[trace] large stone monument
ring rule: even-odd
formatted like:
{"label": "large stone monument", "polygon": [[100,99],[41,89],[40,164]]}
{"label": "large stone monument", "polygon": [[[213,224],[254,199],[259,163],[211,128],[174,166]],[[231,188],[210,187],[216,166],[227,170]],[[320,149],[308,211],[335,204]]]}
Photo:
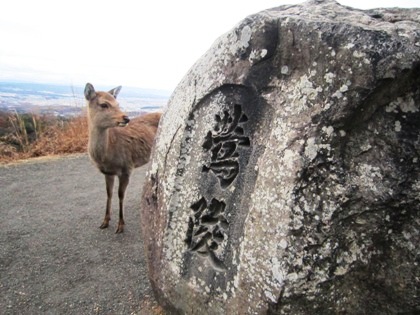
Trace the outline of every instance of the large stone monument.
{"label": "large stone monument", "polygon": [[324,0],[275,8],[250,16],[217,40],[207,53],[192,67],[174,92],[163,117],[143,192],[141,208],[142,231],[146,246],[150,280],[159,301],[171,313],[190,314],[381,314],[414,313],[420,310],[419,286],[420,158],[420,9],[380,9],[363,11],[341,6],[336,1]]}

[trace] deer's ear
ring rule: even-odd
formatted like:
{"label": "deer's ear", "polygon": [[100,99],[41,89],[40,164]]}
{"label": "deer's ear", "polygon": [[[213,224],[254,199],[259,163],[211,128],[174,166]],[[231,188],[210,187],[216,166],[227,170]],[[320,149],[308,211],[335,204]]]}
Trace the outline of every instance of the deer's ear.
{"label": "deer's ear", "polygon": [[116,99],[122,87],[123,86],[119,86],[113,89],[108,92],[110,94]]}
{"label": "deer's ear", "polygon": [[85,87],[84,93],[86,100],[90,101],[91,100],[96,97],[96,93],[94,88],[92,84],[88,83],[87,83]]}

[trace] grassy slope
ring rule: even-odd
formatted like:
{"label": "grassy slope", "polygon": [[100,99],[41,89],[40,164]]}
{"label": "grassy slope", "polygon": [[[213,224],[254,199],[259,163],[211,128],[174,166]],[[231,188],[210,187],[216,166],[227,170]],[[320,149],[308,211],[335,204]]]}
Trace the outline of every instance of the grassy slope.
{"label": "grassy slope", "polygon": [[7,163],[23,159],[34,157],[69,154],[86,152],[88,137],[88,133],[87,120],[84,114],[73,118],[64,120],[53,116],[41,116],[33,114],[19,115],[21,114],[0,113],[0,163]]}

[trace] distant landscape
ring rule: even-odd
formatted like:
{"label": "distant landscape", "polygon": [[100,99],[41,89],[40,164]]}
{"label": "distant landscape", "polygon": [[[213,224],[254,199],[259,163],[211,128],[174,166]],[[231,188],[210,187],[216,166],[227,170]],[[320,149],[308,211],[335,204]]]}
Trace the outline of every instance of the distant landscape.
{"label": "distant landscape", "polygon": [[[78,86],[15,82],[0,82],[0,164],[34,157],[69,154],[86,152],[88,140],[88,129],[84,96],[84,86]],[[147,112],[164,110],[170,95],[168,91],[144,89],[129,87],[123,87],[118,97],[121,109],[131,118]],[[94,86],[98,90],[103,90],[107,91],[115,87]]]}
{"label": "distant landscape", "polygon": [[[20,114],[27,113],[46,114],[63,117],[70,117],[79,115],[85,106],[85,102],[83,94],[84,86],[60,85],[35,83],[17,82],[0,82],[0,111],[7,112],[16,112]],[[130,116],[136,116],[142,113],[151,111],[162,110],[166,105],[170,95],[170,91],[136,88],[135,87],[123,87],[118,97],[120,103],[120,107]],[[98,90],[110,90],[114,86],[94,86]]]}

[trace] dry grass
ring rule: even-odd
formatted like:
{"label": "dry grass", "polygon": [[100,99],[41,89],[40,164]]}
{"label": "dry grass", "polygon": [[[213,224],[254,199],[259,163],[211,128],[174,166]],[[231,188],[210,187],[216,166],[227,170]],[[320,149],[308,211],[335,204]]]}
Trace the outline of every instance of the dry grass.
{"label": "dry grass", "polygon": [[86,115],[82,113],[80,116],[68,119],[62,119],[52,116],[41,116],[33,114],[20,115],[16,113],[12,114],[8,113],[0,113],[0,123],[2,134],[0,137],[0,163],[8,163],[30,158],[44,156],[62,155],[86,152],[88,137],[88,128]]}

